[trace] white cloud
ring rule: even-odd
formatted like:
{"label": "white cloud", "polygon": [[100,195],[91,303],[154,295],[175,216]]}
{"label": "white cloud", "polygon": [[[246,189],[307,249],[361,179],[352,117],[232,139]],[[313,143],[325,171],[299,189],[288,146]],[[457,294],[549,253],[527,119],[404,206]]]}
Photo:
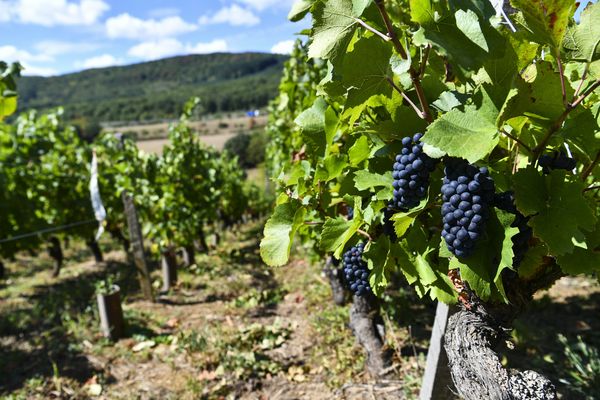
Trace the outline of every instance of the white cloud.
{"label": "white cloud", "polygon": [[279,8],[277,9],[285,8],[290,9],[295,0],[237,0],[240,2],[258,10],[262,11],[268,8]]}
{"label": "white cloud", "polygon": [[4,14],[3,21],[13,20],[22,23],[46,26],[67,25],[94,25],[104,13],[109,10],[110,6],[102,0],[82,0],[74,2],[69,2],[66,0],[14,0],[0,3],[0,15]]}
{"label": "white cloud", "polygon": [[80,63],[76,63],[76,66],[86,69],[97,68],[101,68],[119,65],[123,63],[121,59],[117,58],[112,55],[108,54],[101,55],[89,58]]}
{"label": "white cloud", "polygon": [[159,38],[172,37],[193,31],[197,29],[196,25],[188,23],[177,16],[166,17],[160,20],[152,19],[145,20],[134,17],[127,13],[123,13],[115,17],[109,18],[106,22],[106,29],[107,35],[111,38],[121,38],[146,40],[150,38]]}
{"label": "white cloud", "polygon": [[192,46],[187,46],[187,52],[193,54],[204,54],[222,52],[226,52],[228,49],[228,45],[226,41],[222,39],[217,39],[210,42],[204,43],[200,42]]}
{"label": "white cloud", "polygon": [[168,38],[154,41],[143,42],[129,49],[128,55],[137,58],[145,60],[152,60],[172,56],[186,54],[200,54],[227,51],[228,47],[227,42],[221,39],[217,39],[210,42],[192,44],[184,44],[175,39]]}
{"label": "white cloud", "polygon": [[43,54],[34,54],[27,51],[18,49],[14,46],[10,45],[6,45],[4,46],[0,46],[0,60],[8,62],[13,62],[18,61],[23,63],[33,61],[51,61],[51,57],[47,55]]}
{"label": "white cloud", "polygon": [[5,46],[0,46],[0,60],[11,62],[19,61],[24,68],[23,75],[36,75],[43,76],[56,75],[58,71],[49,67],[41,67],[31,64],[31,62],[46,62],[51,61],[51,57],[44,54],[34,54],[27,51],[18,49],[15,46],[7,45]]}
{"label": "white cloud", "polygon": [[243,8],[235,4],[228,7],[221,8],[218,12],[211,16],[204,16],[200,17],[198,22],[202,25],[211,24],[222,24],[226,23],[235,26],[253,26],[260,23],[260,18],[251,11]]}
{"label": "white cloud", "polygon": [[281,41],[275,44],[271,49],[271,53],[282,54],[290,54],[292,51],[294,47],[295,41],[293,40],[284,40],[286,41]]}
{"label": "white cloud", "polygon": [[24,68],[22,71],[22,75],[31,76],[51,76],[58,75],[58,71],[55,69],[47,67],[37,67],[27,63],[22,64]]}

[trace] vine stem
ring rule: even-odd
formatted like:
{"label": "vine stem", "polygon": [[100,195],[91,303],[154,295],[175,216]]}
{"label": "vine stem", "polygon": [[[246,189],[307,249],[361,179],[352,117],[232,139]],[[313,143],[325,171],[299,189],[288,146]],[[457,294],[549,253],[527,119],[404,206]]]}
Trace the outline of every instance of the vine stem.
{"label": "vine stem", "polygon": [[594,160],[590,163],[582,173],[581,175],[581,179],[585,181],[589,175],[593,172],[593,170],[600,161],[600,151],[599,151],[596,156]]}
{"label": "vine stem", "polygon": [[372,27],[362,20],[358,18],[353,18],[356,22],[367,30],[373,33],[381,38],[385,41],[389,41],[393,40],[390,37],[383,33]]}
{"label": "vine stem", "polygon": [[567,105],[565,110],[559,117],[552,125],[542,140],[533,150],[534,157],[533,162],[536,162],[540,155],[543,151],[548,143],[552,135],[558,131],[562,126],[568,116],[578,105],[582,103],[585,98],[591,94],[594,90],[600,86],[600,79],[598,79],[583,93],[576,98],[573,102]]}
{"label": "vine stem", "polygon": [[431,48],[431,45],[427,45],[424,51],[422,59],[419,74],[418,76],[420,80],[424,77],[425,71],[429,56]]}
{"label": "vine stem", "polygon": [[[381,15],[387,30],[388,35],[391,40],[396,52],[400,55],[402,59],[407,60],[409,55],[400,42],[398,37],[396,34],[384,4],[384,0],[374,0],[377,6]],[[421,111],[423,118],[430,123],[434,121],[431,115],[431,111],[423,90],[420,79],[420,71],[417,71],[411,66],[409,70],[410,77],[417,94],[421,107]]]}
{"label": "vine stem", "polygon": [[558,49],[555,54],[560,77],[561,89],[563,105],[567,108],[569,106],[567,102],[566,93],[566,88],[564,74],[562,62],[560,56]]}
{"label": "vine stem", "polygon": [[586,187],[588,188],[584,189],[584,193],[585,192],[593,190],[597,190],[600,189],[600,185],[593,185],[595,186]]}
{"label": "vine stem", "polygon": [[358,233],[365,237],[370,241],[373,241],[373,239],[370,234],[363,230],[359,229],[358,228],[357,233]]}
{"label": "vine stem", "polygon": [[574,95],[574,99],[578,96],[582,88],[586,78],[589,67],[589,63],[586,63],[584,70],[582,74],[580,83],[577,88]]}
{"label": "vine stem", "polygon": [[509,138],[513,140],[525,148],[528,152],[532,153],[533,152],[531,148],[528,146],[522,141],[516,137],[511,134],[510,134],[503,129],[500,132]]}
{"label": "vine stem", "polygon": [[425,119],[425,115],[424,114],[419,108],[402,90],[394,83],[392,78],[388,77],[386,78],[389,84],[398,92],[402,95],[402,96],[409,104],[421,118]]}

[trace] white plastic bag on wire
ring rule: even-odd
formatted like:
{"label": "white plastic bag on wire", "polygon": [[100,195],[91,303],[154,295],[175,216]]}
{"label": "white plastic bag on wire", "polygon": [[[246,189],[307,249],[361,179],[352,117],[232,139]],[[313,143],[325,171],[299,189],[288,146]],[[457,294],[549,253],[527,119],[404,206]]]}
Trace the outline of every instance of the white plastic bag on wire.
{"label": "white plastic bag on wire", "polygon": [[98,179],[98,174],[97,157],[94,149],[91,164],[91,177],[89,186],[92,205],[96,219],[99,223],[99,228],[95,238],[96,242],[99,239],[104,231],[104,227],[103,222],[106,218],[107,214],[102,202],[99,190]]}

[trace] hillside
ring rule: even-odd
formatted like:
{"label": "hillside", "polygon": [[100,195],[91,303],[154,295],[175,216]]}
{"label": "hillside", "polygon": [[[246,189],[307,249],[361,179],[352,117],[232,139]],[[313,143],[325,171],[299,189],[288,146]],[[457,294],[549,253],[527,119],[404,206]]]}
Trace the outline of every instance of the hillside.
{"label": "hillside", "polygon": [[185,101],[192,96],[201,96],[206,113],[240,110],[264,106],[276,95],[285,56],[260,53],[218,54],[182,56],[132,65],[89,70],[55,77],[22,77],[19,83],[21,111],[33,108],[45,109],[63,105],[68,119],[97,119],[101,121],[145,121],[176,117]]}

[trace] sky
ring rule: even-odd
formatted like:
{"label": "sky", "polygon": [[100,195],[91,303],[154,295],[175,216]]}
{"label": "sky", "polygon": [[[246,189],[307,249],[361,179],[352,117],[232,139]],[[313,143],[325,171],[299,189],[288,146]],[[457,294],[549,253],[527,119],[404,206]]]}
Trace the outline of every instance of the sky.
{"label": "sky", "polygon": [[[308,20],[293,24],[287,20],[287,15],[294,0],[51,0],[0,0],[0,60],[9,62],[20,61],[25,68],[23,74],[49,76],[87,69],[129,64],[185,54],[255,51],[285,53],[291,50],[296,33],[310,26]],[[578,13],[590,1],[582,0]]]}
{"label": "sky", "polygon": [[309,22],[291,23],[286,18],[294,0],[180,0],[176,1],[156,0],[0,0],[0,60],[9,62],[20,61],[25,67],[24,74],[49,76],[87,69],[129,64],[185,54],[256,51],[280,53],[287,53],[291,50],[296,33],[309,26]]}

